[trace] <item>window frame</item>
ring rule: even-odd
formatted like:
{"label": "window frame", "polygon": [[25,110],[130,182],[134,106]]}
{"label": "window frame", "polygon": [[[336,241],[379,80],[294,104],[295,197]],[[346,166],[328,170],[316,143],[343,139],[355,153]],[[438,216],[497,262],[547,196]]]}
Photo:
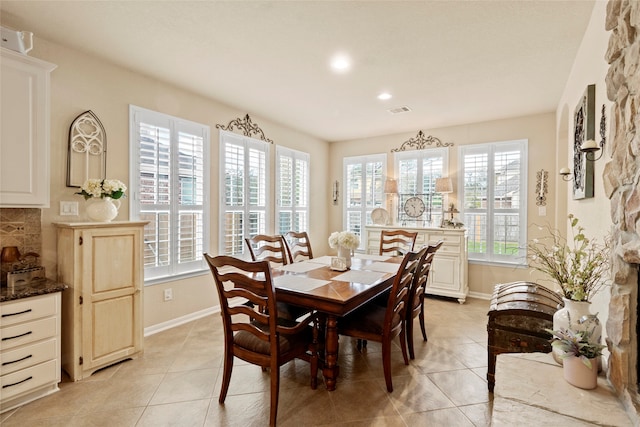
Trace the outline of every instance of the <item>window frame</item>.
{"label": "window frame", "polygon": [[[129,129],[130,165],[129,170],[130,194],[129,212],[131,220],[140,220],[141,213],[148,211],[160,211],[162,204],[146,205],[154,207],[147,209],[140,203],[141,173],[140,151],[141,145],[138,137],[140,133],[140,123],[145,122],[153,126],[164,127],[170,131],[170,155],[169,159],[170,179],[169,187],[172,197],[167,205],[169,213],[169,264],[162,266],[144,267],[144,285],[146,286],[207,273],[208,267],[202,254],[209,251],[210,229],[210,204],[209,200],[210,190],[210,126],[129,104]],[[180,133],[188,133],[202,138],[202,204],[194,205],[181,205],[179,197],[181,186],[179,137]],[[181,240],[179,233],[180,212],[186,211],[202,212],[202,224],[200,224],[200,236],[192,240],[197,243],[200,239],[202,250],[197,260],[179,263],[179,244]]]}
{"label": "window frame", "polygon": [[[300,232],[304,231],[309,232],[310,194],[310,154],[308,153],[277,145],[275,157],[276,178],[275,199],[275,227],[276,233],[284,235],[288,231],[293,231]],[[292,159],[292,169],[291,192],[292,202],[290,207],[286,207],[282,206],[281,193],[283,181],[282,176],[283,171],[281,161],[284,156]],[[292,228],[295,223],[296,214],[303,213],[305,226],[295,230],[291,229],[283,230],[280,227],[280,214],[285,210],[291,211],[291,222]],[[303,183],[301,187],[303,192],[302,197],[304,199],[301,204],[296,202],[296,190],[298,178],[298,161],[306,162],[306,169]]]}
{"label": "window frame", "polygon": [[[439,193],[435,193],[435,179],[449,176],[449,148],[427,148],[429,149],[403,151],[394,153],[394,168],[398,185],[399,194],[403,194],[402,187],[403,183],[400,167],[400,162],[406,160],[411,160],[415,159],[417,163],[416,180],[416,190],[415,194],[426,194],[424,188],[418,188],[418,183],[422,182],[424,186],[425,174],[423,168],[425,159],[442,157],[442,168],[440,176],[431,174],[432,181],[431,198],[424,203],[431,203],[431,226],[438,226],[441,222],[443,216],[445,196]],[[403,208],[398,200],[398,212],[393,214],[400,220],[400,212]],[[426,220],[416,220],[414,226],[419,227],[418,222],[428,221]],[[440,210],[437,211],[432,208],[440,206]]]}
{"label": "window frame", "polygon": [[[360,225],[360,245],[357,250],[362,251],[367,249],[366,234],[364,228],[369,225],[372,225],[371,216],[371,210],[378,208],[384,208],[386,205],[386,196],[384,193],[384,182],[387,176],[387,154],[383,153],[366,155],[345,157],[343,159],[343,194],[342,198],[344,207],[343,212],[343,230],[349,230],[349,212],[360,212],[361,216],[364,220]],[[349,193],[348,165],[359,164],[363,166],[363,179],[366,180],[366,165],[371,163],[382,162],[380,182],[381,190],[381,199],[379,204],[372,206],[367,206],[366,202],[357,208],[348,207]],[[366,191],[366,184],[362,187]],[[374,199],[373,204],[377,203]],[[367,196],[365,191],[365,200]]]}
{"label": "window frame", "polygon": [[[528,140],[524,139],[459,146],[458,152],[459,166],[458,190],[460,215],[468,231],[470,243],[473,233],[465,216],[470,213],[479,213],[486,212],[486,219],[485,252],[475,252],[469,251],[468,257],[470,262],[486,264],[506,264],[516,266],[526,266],[527,218],[527,211],[528,181],[527,176],[528,164]],[[495,208],[495,181],[489,178],[495,176],[496,153],[504,152],[518,150],[520,154],[519,177],[518,208]],[[469,209],[465,204],[465,156],[472,154],[484,154],[488,155],[487,168],[487,200],[494,200],[494,203],[486,203],[486,208]],[[519,219],[518,232],[517,253],[512,255],[494,253],[496,232],[494,222],[496,213],[516,213]]]}
{"label": "window frame", "polygon": [[[244,242],[245,238],[255,235],[250,232],[250,220],[242,223],[242,236],[239,244],[243,251],[230,253],[226,252],[225,244],[226,238],[226,212],[241,210],[226,205],[226,144],[241,145],[245,151],[244,156],[243,169],[245,173],[248,171],[249,165],[248,150],[256,150],[264,153],[264,170],[265,180],[264,185],[265,191],[264,195],[265,205],[261,206],[244,203],[242,207],[243,214],[246,219],[252,211],[264,212],[264,227],[258,230],[258,234],[267,234],[272,222],[272,216],[274,209],[274,200],[273,200],[270,169],[271,165],[271,144],[264,141],[248,137],[220,129],[219,141],[220,157],[219,165],[220,169],[219,198],[219,254],[225,254],[245,259],[250,259],[250,255]],[[249,194],[249,180],[244,180],[244,194]]]}

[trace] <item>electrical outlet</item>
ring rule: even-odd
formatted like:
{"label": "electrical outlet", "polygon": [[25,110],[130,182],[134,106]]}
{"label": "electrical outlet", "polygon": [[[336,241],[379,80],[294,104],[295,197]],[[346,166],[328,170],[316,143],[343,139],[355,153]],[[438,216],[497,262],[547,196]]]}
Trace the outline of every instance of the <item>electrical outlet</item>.
{"label": "electrical outlet", "polygon": [[62,216],[66,216],[70,215],[73,216],[77,216],[78,214],[78,202],[68,201],[60,201],[60,215]]}
{"label": "electrical outlet", "polygon": [[168,288],[164,290],[164,301],[169,301],[173,299],[173,297],[172,288]]}

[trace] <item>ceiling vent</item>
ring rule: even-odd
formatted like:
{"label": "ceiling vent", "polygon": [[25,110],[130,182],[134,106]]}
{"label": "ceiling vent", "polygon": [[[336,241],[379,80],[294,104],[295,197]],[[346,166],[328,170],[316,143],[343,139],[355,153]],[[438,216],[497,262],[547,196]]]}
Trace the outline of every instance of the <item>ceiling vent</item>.
{"label": "ceiling vent", "polygon": [[406,106],[402,106],[400,107],[390,109],[386,110],[391,114],[399,114],[409,112],[412,110],[408,107]]}

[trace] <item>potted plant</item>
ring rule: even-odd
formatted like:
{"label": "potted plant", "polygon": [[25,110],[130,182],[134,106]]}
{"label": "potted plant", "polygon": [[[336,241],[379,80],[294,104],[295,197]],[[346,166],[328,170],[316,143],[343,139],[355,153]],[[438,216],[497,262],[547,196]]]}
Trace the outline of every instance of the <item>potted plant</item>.
{"label": "potted plant", "polygon": [[569,383],[577,387],[585,389],[593,389],[597,387],[598,359],[606,345],[589,342],[590,333],[588,330],[582,331],[576,331],[562,328],[558,330],[546,330],[552,335],[551,344],[553,348],[561,351],[563,362],[563,375],[565,380]]}
{"label": "potted plant", "polygon": [[[571,238],[565,238],[558,231],[547,228],[549,235],[541,238],[531,240],[527,246],[529,263],[530,267],[547,275],[559,288],[565,305],[555,313],[553,319],[553,329],[558,330],[562,328],[577,331],[593,327],[589,334],[592,343],[600,343],[601,327],[595,315],[590,312],[590,305],[593,297],[608,280],[610,257],[610,239],[607,235],[602,244],[595,239],[586,236],[584,228],[579,225],[579,220],[573,214],[568,215]],[[554,358],[559,363],[563,363],[560,352],[554,348]]]}

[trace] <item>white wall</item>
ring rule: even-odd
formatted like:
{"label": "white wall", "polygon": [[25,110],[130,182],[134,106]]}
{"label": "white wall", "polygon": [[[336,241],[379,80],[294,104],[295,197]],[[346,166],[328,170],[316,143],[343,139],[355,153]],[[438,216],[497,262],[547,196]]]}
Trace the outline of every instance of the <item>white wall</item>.
{"label": "white wall", "polygon": [[[604,59],[610,34],[604,29],[607,1],[596,1],[592,15],[563,93],[558,104],[556,113],[557,145],[559,167],[565,166],[572,167],[573,151],[573,117],[574,111],[587,86],[591,84],[596,84],[596,119],[595,123],[596,141],[600,142],[599,128],[603,103],[605,105],[607,126],[607,138],[611,123],[611,102],[607,99],[605,79],[609,66]],[[605,163],[610,159],[608,149],[599,161],[595,162],[594,175],[594,198],[573,200],[570,183],[566,183],[566,209],[558,222],[566,234],[567,222],[563,220],[570,212],[578,217],[588,237],[603,238],[610,230],[612,223],[610,216],[610,203],[604,192],[602,175]],[[591,311],[598,314],[602,324],[607,320],[610,295],[608,287],[594,299]]]}
{"label": "white wall", "polygon": [[[129,103],[207,125],[211,128],[211,218],[209,242],[210,251],[213,255],[218,253],[219,135],[216,124],[226,125],[232,120],[251,112],[230,107],[215,101],[103,61],[97,58],[42,39],[36,38],[34,50],[29,54],[58,65],[51,77],[51,208],[43,210],[42,221],[43,243],[43,262],[50,278],[56,277],[56,231],[53,222],[86,220],[83,198],[73,193],[78,189],[66,188],[66,163],[69,126],[75,117],[86,110],[92,110],[104,125],[107,136],[107,176],[129,182]],[[328,166],[328,143],[269,121],[258,116],[251,115],[252,119],[275,144],[310,153],[310,190],[311,198],[310,221],[310,238],[314,241],[325,241],[328,234],[327,221],[324,214],[330,195],[329,188],[325,185]],[[217,306],[217,298],[210,273],[206,272],[200,276],[146,287],[144,295],[144,326],[149,327]],[[63,200],[80,202],[80,217],[59,216],[59,203]],[[128,220],[129,205],[126,197],[116,220]],[[173,289],[174,300],[163,302],[163,290],[169,287]],[[317,249],[318,255],[322,255],[322,246]],[[275,159],[275,145],[271,154]]]}
{"label": "white wall", "polygon": [[[558,178],[555,173],[550,173],[547,215],[541,216],[535,201],[536,172],[543,168],[548,171],[555,170],[555,147],[554,114],[550,112],[544,114],[434,129],[422,129],[426,135],[431,135],[446,143],[451,142],[456,144],[449,149],[449,175],[453,180],[454,191],[458,182],[458,147],[464,145],[524,139],[529,140],[528,159],[528,223],[547,224],[555,228],[554,202],[557,198],[555,191],[557,187]],[[386,152],[388,175],[394,177],[392,149],[400,147],[404,141],[415,137],[420,128],[413,133],[406,133],[331,143],[330,154],[329,183],[338,180],[342,183],[342,161],[343,157]],[[510,266],[500,266],[470,263],[469,268],[469,279],[470,295],[475,296],[490,297],[496,284],[524,280],[535,280],[538,276],[527,269]],[[342,205],[330,207],[330,230],[342,230]],[[458,204],[456,192],[449,195],[449,201]],[[538,229],[532,226],[529,230],[535,238]]]}

